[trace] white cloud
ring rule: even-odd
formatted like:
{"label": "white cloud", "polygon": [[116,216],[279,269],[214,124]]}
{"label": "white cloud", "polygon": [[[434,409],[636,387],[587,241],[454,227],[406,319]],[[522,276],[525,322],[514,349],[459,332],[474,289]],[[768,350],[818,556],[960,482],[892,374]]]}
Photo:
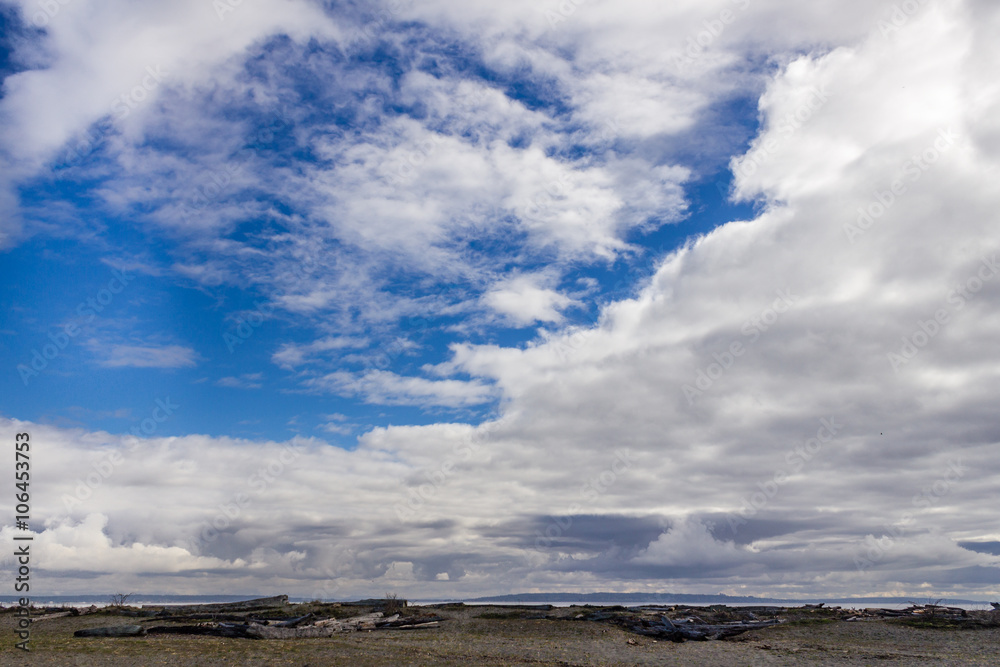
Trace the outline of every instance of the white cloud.
{"label": "white cloud", "polygon": [[328,336],[305,345],[300,345],[293,343],[285,343],[272,356],[272,361],[279,366],[290,370],[314,360],[313,358],[322,353],[352,348],[366,347],[369,340],[361,338],[341,337]]}
{"label": "white cloud", "polygon": [[508,279],[495,286],[484,294],[483,301],[494,311],[509,318],[519,326],[526,326],[536,322],[559,322],[563,321],[562,311],[578,302],[557,291],[540,285],[548,281],[542,276],[524,275]]}
{"label": "white cloud", "polygon": [[[314,441],[256,442],[197,436],[141,441],[134,451],[119,437],[6,420],[4,430],[28,428],[41,441],[38,515],[49,518],[55,543],[78,551],[95,572],[102,553],[137,573],[135,551],[156,548],[150,568],[167,574],[216,565],[240,569],[241,580],[309,594],[333,581],[344,595],[399,581],[407,595],[555,588],[627,589],[642,584],[694,593],[742,584],[763,595],[861,594],[908,589],[975,598],[1000,592],[1000,558],[958,547],[957,542],[995,540],[994,498],[998,482],[996,400],[1000,387],[1000,277],[990,266],[1000,246],[997,162],[996,8],[983,3],[929,2],[899,30],[882,36],[876,22],[891,9],[879,3],[755,3],[706,56],[697,76],[654,76],[683,45],[704,19],[731,3],[587,4],[554,30],[524,5],[427,2],[407,11],[471,34],[487,19],[483,47],[496,62],[531,65],[554,77],[580,106],[569,113],[592,124],[624,110],[586,84],[604,80],[611,90],[634,91],[638,81],[662,82],[647,98],[668,104],[672,85],[687,91],[660,120],[652,106],[638,105],[623,136],[653,141],[740,86],[725,63],[775,53],[775,73],[761,96],[762,128],[748,155],[735,160],[737,193],[766,198],[755,219],[727,223],[669,255],[635,298],[610,303],[595,326],[551,334],[523,348],[457,345],[448,368],[466,372],[473,380],[431,380],[383,371],[305,376],[310,389],[362,397],[373,404],[467,407],[500,397],[503,418],[475,427],[458,423],[378,428],[360,436],[352,452]],[[495,202],[505,211],[565,174],[568,183],[535,218],[518,218],[532,249],[556,247],[556,263],[616,255],[647,212],[683,210],[675,189],[687,175],[651,164],[644,179],[629,180],[647,164],[633,154],[584,163],[552,157],[541,146],[559,146],[550,120],[496,95],[468,100],[456,120],[435,116],[435,96],[464,95],[462,85],[413,76],[406,93],[429,98],[427,123],[403,119],[354,143],[308,139],[344,168],[273,175],[282,194],[300,195],[321,221],[287,220],[320,248],[332,237],[350,239],[370,270],[387,254],[402,253],[424,271],[488,289],[504,279],[447,242],[486,219],[485,235],[504,223],[479,202]],[[364,296],[369,273],[331,270],[299,284],[306,310]],[[209,248],[277,285],[289,263],[262,267],[268,254],[235,247],[209,235]],[[389,167],[435,136],[442,138],[407,187],[391,189]],[[537,320],[559,314],[558,298],[537,283],[532,305],[505,311]],[[276,361],[294,368],[327,349],[279,349]],[[183,591],[222,581],[210,572],[203,579],[163,578]],[[515,149],[504,140],[527,127],[539,145]],[[572,66],[554,53],[573,44],[591,45]],[[615,473],[615,448],[631,450],[636,465]],[[109,476],[100,461],[114,451],[128,456]],[[860,224],[859,207],[873,219],[855,237],[844,226]],[[819,440],[823,421],[838,424],[833,439]],[[934,145],[950,128],[956,137],[945,151]],[[505,123],[470,122],[474,110]],[[627,208],[647,188],[653,201]],[[65,506],[82,483],[88,497]],[[781,124],[804,108],[797,126]],[[232,509],[241,492],[251,503]]]}
{"label": "white cloud", "polygon": [[263,379],[263,373],[255,373],[243,374],[239,376],[229,376],[221,378],[216,382],[217,386],[232,388],[249,389],[259,389],[263,387],[261,380]]}
{"label": "white cloud", "polygon": [[429,380],[425,378],[402,376],[392,372],[379,370],[371,370],[357,374],[341,371],[334,372],[321,377],[307,380],[304,384],[312,390],[331,392],[346,396],[358,396],[370,403],[392,405],[411,405],[457,407],[477,405],[493,400],[493,391],[490,386],[479,381],[443,380]]}
{"label": "white cloud", "polygon": [[[202,82],[204,74],[264,38],[282,31],[302,40],[314,35],[335,39],[340,31],[314,4],[300,0],[276,0],[248,4],[220,21],[211,4],[194,0],[179,0],[167,6],[156,3],[115,0],[96,5],[86,2],[65,3],[44,25],[46,33],[41,49],[49,58],[51,66],[17,73],[5,79],[5,95],[0,105],[0,117],[4,118],[2,143],[16,162],[36,168],[71,138],[105,115],[114,117],[124,131],[136,134],[142,132],[130,120],[150,113],[167,87],[177,88]],[[18,0],[23,16],[30,22],[40,9],[35,0]],[[129,98],[127,106],[112,103],[123,95]],[[133,93],[136,88],[145,86],[145,94]],[[151,77],[147,68],[157,71],[158,77]]]}
{"label": "white cloud", "polygon": [[[37,564],[40,569],[53,572],[76,571],[116,576],[244,569],[248,564],[240,559],[230,562],[215,558],[197,556],[180,547],[149,545],[136,541],[126,545],[115,545],[105,532],[109,517],[100,513],[87,515],[79,524],[69,521],[49,525],[34,537],[40,558]],[[6,540],[13,536],[14,529],[6,527],[1,530]]]}
{"label": "white cloud", "polygon": [[178,345],[154,346],[114,345],[103,354],[99,362],[102,366],[114,368],[128,367],[143,368],[175,368],[192,367],[197,365],[197,353],[191,348]]}

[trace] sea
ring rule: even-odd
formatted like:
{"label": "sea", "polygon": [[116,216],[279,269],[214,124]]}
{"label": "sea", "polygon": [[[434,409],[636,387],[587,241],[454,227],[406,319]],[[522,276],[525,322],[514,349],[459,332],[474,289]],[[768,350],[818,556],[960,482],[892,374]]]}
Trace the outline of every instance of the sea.
{"label": "sea", "polygon": [[[420,599],[408,600],[411,605],[442,604],[460,602],[473,606],[527,606],[550,605],[554,607],[588,606],[611,606],[618,605],[627,607],[684,605],[697,607],[724,604],[730,607],[767,606],[793,607],[822,602],[828,607],[835,606],[860,609],[869,608],[903,609],[912,605],[937,604],[971,610],[988,610],[992,608],[988,601],[946,599],[900,598],[856,598],[791,600],[785,599],[729,600],[721,601],[717,598],[700,599],[693,596],[680,600],[663,599],[659,600],[625,601],[618,599],[602,599],[570,600],[530,596],[530,599]],[[129,598],[127,604],[134,607],[151,606],[170,606],[235,602],[267,596],[263,595],[226,596],[222,595],[144,595],[136,594]],[[29,600],[36,607],[102,607],[111,605],[110,595],[32,595]],[[19,598],[15,596],[0,596],[0,603],[5,607],[19,604]],[[297,598],[293,596],[289,602],[310,602],[313,598]],[[327,602],[342,602],[348,600],[323,600]]]}

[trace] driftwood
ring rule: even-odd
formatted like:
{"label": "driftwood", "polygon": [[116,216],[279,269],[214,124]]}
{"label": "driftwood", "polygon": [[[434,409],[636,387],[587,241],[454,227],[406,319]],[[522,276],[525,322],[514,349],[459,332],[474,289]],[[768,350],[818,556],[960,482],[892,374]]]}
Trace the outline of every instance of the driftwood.
{"label": "driftwood", "polygon": [[92,628],[79,630],[74,633],[74,637],[120,637],[143,636],[147,635],[147,629],[142,626],[136,625],[121,625],[119,626]]}
{"label": "driftwood", "polygon": [[75,610],[70,611],[62,611],[42,616],[37,616],[30,619],[32,623],[52,619],[60,618],[68,616],[75,616],[80,614]]}
{"label": "driftwood", "polygon": [[183,605],[170,608],[175,612],[185,614],[220,612],[218,613],[260,610],[288,605],[288,595],[280,595],[271,597],[226,603],[216,603],[196,605]]}
{"label": "driftwood", "polygon": [[644,620],[630,628],[639,634],[672,640],[672,641],[722,639],[738,635],[751,630],[767,627],[781,623],[780,620],[751,621],[717,624],[695,623],[675,623],[664,616],[659,624]]}
{"label": "driftwood", "polygon": [[186,634],[257,639],[292,639],[330,637],[338,634],[370,630],[417,629],[438,627],[442,617],[422,617],[400,618],[399,614],[384,618],[380,611],[355,617],[340,619],[335,618],[312,620],[312,614],[297,618],[277,622],[265,620],[256,621],[248,619],[241,623],[221,623],[217,622],[177,626],[159,626],[148,629],[151,634]]}
{"label": "driftwood", "polygon": [[[650,605],[637,610],[618,607],[607,608],[576,616],[577,620],[614,623],[636,634],[674,641],[724,639],[750,631],[783,623],[783,619],[774,618],[761,620],[752,612],[743,609],[670,607],[671,613],[688,613],[686,617],[671,619],[664,615],[654,612]],[[763,612],[770,613],[772,608],[758,608]],[[734,613],[739,614],[740,620],[731,620]],[[703,620],[702,615],[710,620]]]}
{"label": "driftwood", "polygon": [[248,638],[245,630],[246,626],[242,625],[219,624],[207,623],[207,624],[171,626],[157,626],[148,628],[148,633],[152,635],[167,634],[196,635],[237,638]]}
{"label": "driftwood", "polygon": [[[320,627],[330,627],[335,628],[339,631],[352,631],[359,630],[374,629],[377,623],[383,619],[383,612],[375,612],[369,614],[343,619],[332,618],[317,621],[313,624]],[[399,615],[397,614],[381,622],[391,622],[398,619]]]}
{"label": "driftwood", "polygon": [[932,618],[937,617],[953,620],[968,617],[968,611],[961,608],[944,606],[933,604],[913,605],[905,609],[869,608],[864,610],[864,614],[860,616],[891,618]]}
{"label": "driftwood", "polygon": [[253,617],[233,614],[219,614],[207,612],[198,614],[188,614],[177,616],[161,613],[155,614],[155,620],[159,621],[179,623],[179,622],[198,621],[235,622],[256,621]]}
{"label": "driftwood", "polygon": [[313,616],[312,612],[300,617],[279,621],[275,620],[270,622],[265,623],[265,625],[272,625],[278,627],[294,628],[302,624]]}
{"label": "driftwood", "polygon": [[440,626],[440,622],[436,620],[434,621],[429,621],[425,622],[396,625],[382,625],[374,628],[378,630],[399,630],[414,629],[435,628]]}
{"label": "driftwood", "polygon": [[355,606],[379,608],[387,606],[396,607],[408,607],[408,601],[403,599],[389,598],[383,598],[379,599],[366,599],[355,601],[346,601],[339,603],[344,606]]}

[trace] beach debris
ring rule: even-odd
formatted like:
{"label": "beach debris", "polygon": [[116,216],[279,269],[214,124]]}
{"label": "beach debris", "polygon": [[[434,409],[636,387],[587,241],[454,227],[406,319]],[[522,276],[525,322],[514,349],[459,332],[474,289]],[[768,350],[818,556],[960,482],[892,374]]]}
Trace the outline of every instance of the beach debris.
{"label": "beach debris", "polygon": [[349,606],[379,608],[388,607],[394,608],[401,607],[405,608],[408,604],[407,600],[397,598],[390,595],[385,598],[366,599],[362,600],[345,602],[339,603],[345,606]]}
{"label": "beach debris", "polygon": [[219,613],[249,611],[269,609],[289,605],[289,598],[287,594],[269,597],[233,602],[172,606],[171,611],[175,613]]}
{"label": "beach debris", "polygon": [[194,625],[170,626],[158,626],[149,628],[150,634],[188,634],[257,639],[294,639],[328,637],[343,633],[379,630],[404,630],[437,628],[444,619],[438,616],[417,616],[403,617],[399,614],[385,617],[383,612],[374,612],[348,618],[317,618],[312,613],[296,618],[280,620],[276,619],[247,618],[241,623],[226,622],[215,620]]}
{"label": "beach debris", "polygon": [[779,608],[755,608],[756,612],[747,610],[731,609],[721,606],[694,609],[674,606],[667,609],[675,618],[669,618],[659,607],[643,607],[631,609],[622,607],[601,609],[590,613],[574,616],[578,620],[614,623],[633,633],[658,639],[680,642],[691,640],[700,641],[724,639],[757,629],[769,627],[784,622],[782,618],[759,619],[759,615],[773,614]]}
{"label": "beach debris", "polygon": [[74,637],[123,637],[144,636],[148,633],[145,627],[137,625],[121,625],[117,626],[92,628],[79,630],[74,633]]}

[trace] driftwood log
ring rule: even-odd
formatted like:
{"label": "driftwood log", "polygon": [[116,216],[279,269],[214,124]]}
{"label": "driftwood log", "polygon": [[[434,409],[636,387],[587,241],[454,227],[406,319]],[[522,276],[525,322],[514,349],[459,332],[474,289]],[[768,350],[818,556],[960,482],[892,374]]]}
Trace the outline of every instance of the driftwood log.
{"label": "driftwood log", "polygon": [[286,606],[289,602],[288,595],[281,595],[271,597],[225,603],[217,603],[194,605],[186,605],[171,607],[171,611],[180,614],[209,613],[226,613],[252,611]]}
{"label": "driftwood log", "polygon": [[144,636],[148,633],[145,627],[137,625],[121,625],[119,626],[92,628],[79,630],[74,633],[74,637],[121,637]]}
{"label": "driftwood log", "polygon": [[312,620],[312,614],[301,617],[282,621],[266,620],[246,620],[242,623],[211,622],[194,625],[168,626],[159,626],[148,629],[151,634],[186,634],[257,639],[292,639],[329,637],[343,633],[371,630],[406,630],[438,627],[442,617],[419,617],[401,618],[399,614],[388,617],[384,617],[381,611],[344,619],[335,618]]}
{"label": "driftwood log", "polygon": [[749,621],[719,624],[693,623],[675,623],[663,616],[660,623],[643,619],[638,624],[630,625],[630,629],[638,634],[671,640],[677,642],[688,640],[704,641],[710,639],[723,639],[741,634],[753,630],[779,624],[781,620]]}

